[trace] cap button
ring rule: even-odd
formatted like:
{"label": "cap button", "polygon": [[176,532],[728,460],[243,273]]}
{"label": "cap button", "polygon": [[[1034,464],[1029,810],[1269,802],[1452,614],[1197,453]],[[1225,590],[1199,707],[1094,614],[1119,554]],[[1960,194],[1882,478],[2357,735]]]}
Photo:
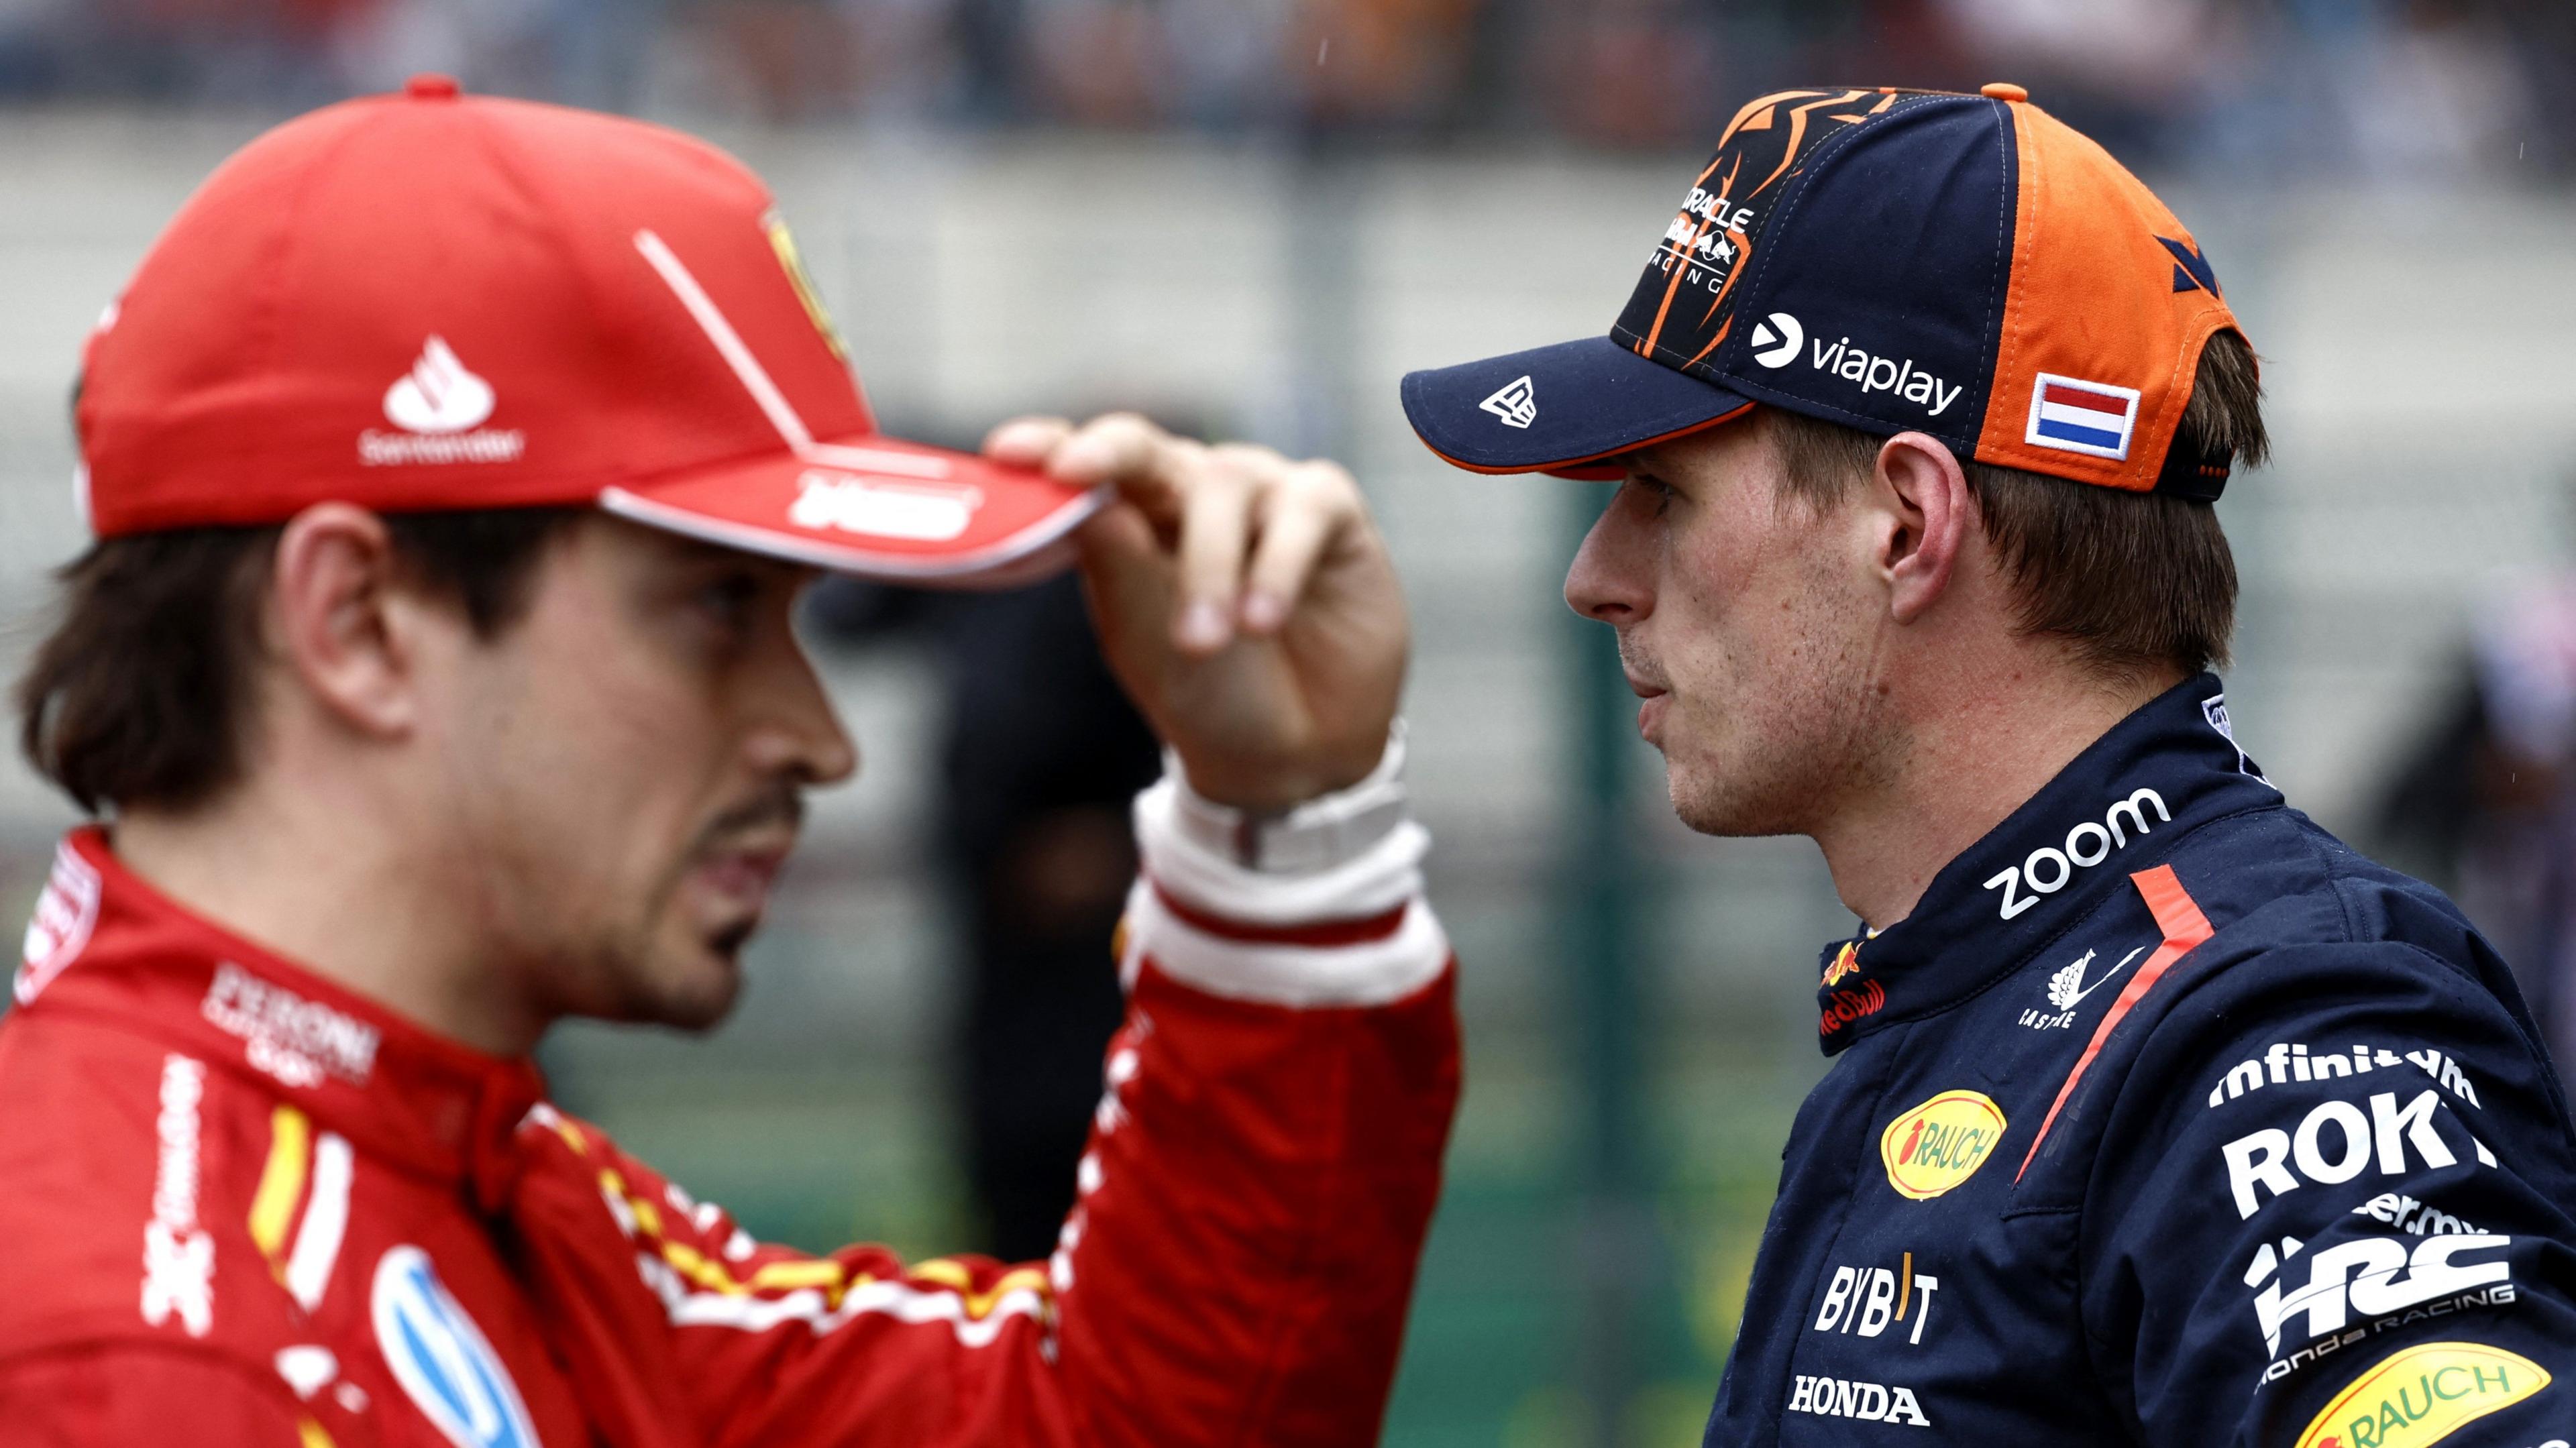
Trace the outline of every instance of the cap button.
{"label": "cap button", "polygon": [[2010,83],[1996,82],[1983,85],[1979,92],[1986,97],[2008,102],[2026,102],[2029,94],[2024,87]]}
{"label": "cap button", "polygon": [[410,77],[404,85],[405,94],[416,99],[454,99],[460,94],[461,86],[453,76],[437,73],[422,73]]}

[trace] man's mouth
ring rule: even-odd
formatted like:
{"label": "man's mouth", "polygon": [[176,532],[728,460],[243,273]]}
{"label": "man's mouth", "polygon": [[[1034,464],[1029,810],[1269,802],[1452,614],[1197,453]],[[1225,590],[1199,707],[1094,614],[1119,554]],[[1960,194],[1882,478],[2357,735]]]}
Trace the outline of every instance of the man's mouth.
{"label": "man's mouth", "polygon": [[692,872],[722,895],[751,903],[755,908],[764,901],[789,852],[788,842],[769,846],[734,845],[700,857]]}
{"label": "man's mouth", "polygon": [[1669,707],[1669,696],[1662,693],[1646,694],[1638,712],[1638,728],[1640,736],[1649,744],[1661,750],[1663,742],[1661,736],[1663,723]]}
{"label": "man's mouth", "polygon": [[1670,704],[1668,685],[1653,671],[1639,668],[1639,651],[1632,647],[1629,635],[1623,632],[1619,640],[1623,676],[1629,688],[1641,701],[1637,725],[1640,736],[1650,745],[1660,750],[1663,746],[1662,726]]}
{"label": "man's mouth", "polygon": [[780,787],[726,812],[711,823],[691,857],[688,875],[717,905],[719,914],[744,922],[756,921],[765,907],[773,885],[800,833],[804,807],[801,795],[791,787]]}

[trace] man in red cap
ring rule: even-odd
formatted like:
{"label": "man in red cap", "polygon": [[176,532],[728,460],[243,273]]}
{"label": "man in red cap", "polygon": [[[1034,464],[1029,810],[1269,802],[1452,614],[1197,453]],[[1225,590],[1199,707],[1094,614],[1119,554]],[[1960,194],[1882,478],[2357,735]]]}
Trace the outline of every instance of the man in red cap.
{"label": "man in red cap", "polygon": [[1407,413],[1435,451],[1481,472],[1550,471],[1619,481],[1566,578],[1567,601],[1615,630],[1645,739],[1664,755],[1675,812],[1707,834],[1811,836],[1861,927],[1822,952],[1816,1039],[1834,1064],[1799,1113],[1706,1443],[2244,1444],[2329,1448],[2534,1444],[2576,1432],[2576,1140],[2556,1077],[2502,961],[2447,899],[2354,854],[2290,808],[2237,741],[2220,680],[2237,580],[2213,505],[2235,464],[2265,455],[2255,360],[2198,242],[2134,176],[2010,85],[1972,96],[1854,88],[1781,92],[1744,105],[1691,185],[1610,334],[1406,378]]}
{"label": "man in red cap", "polygon": [[[1012,424],[977,459],[880,436],[760,182],[709,146],[633,121],[461,95],[434,78],[292,121],[235,155],[184,207],[90,341],[77,413],[94,547],[67,570],[61,616],[20,685],[29,757],[100,820],[66,839],[36,910],[0,1046],[0,1434],[13,1443],[533,1448],[537,1445],[1351,1443],[1376,1434],[1457,1084],[1447,945],[1425,906],[1392,729],[1407,640],[1401,595],[1351,480],[1334,467],[1176,441],[1131,418]],[[856,760],[790,630],[793,601],[816,567],[979,584],[1035,575],[1078,553],[1112,667],[1171,749],[1171,768],[1135,809],[1144,860],[1120,951],[1130,999],[1059,1250],[1031,1266],[769,1248],[546,1102],[527,1051],[565,1015],[705,1027],[740,989],[737,957],[797,832],[803,790],[847,777]]]}

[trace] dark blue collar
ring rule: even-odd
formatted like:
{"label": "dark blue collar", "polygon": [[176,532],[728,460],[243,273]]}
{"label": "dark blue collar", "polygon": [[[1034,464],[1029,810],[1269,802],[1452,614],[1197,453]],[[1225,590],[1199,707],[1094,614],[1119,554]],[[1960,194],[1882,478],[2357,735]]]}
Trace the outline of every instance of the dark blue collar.
{"label": "dark blue collar", "polygon": [[2010,972],[2093,910],[2109,891],[2127,888],[2128,874],[2166,858],[2162,844],[2212,819],[2280,802],[2280,795],[2233,740],[2220,679],[2203,673],[2145,704],[2096,741],[2000,825],[1941,869],[1909,917],[1880,933],[1829,945],[1821,955],[1820,1046],[1830,1056],[1878,1028],[1916,1018],[1975,992]]}

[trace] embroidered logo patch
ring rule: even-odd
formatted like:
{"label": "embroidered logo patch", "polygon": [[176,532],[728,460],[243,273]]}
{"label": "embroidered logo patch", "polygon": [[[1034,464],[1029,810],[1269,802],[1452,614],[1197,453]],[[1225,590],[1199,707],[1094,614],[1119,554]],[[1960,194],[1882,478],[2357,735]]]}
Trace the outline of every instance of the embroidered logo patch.
{"label": "embroidered logo patch", "polygon": [[1526,374],[1500,388],[1481,402],[1479,407],[1495,416],[1506,425],[1518,429],[1526,429],[1534,422],[1537,412],[1532,378]]}
{"label": "embroidered logo patch", "polygon": [[2297,1448],[2422,1448],[2445,1439],[2466,1423],[2529,1398],[2551,1384],[2551,1375],[2536,1363],[2503,1349],[2464,1342],[2439,1342],[2406,1348],[2369,1369],[2328,1403],[2297,1440]]}
{"label": "embroidered logo patch", "polygon": [[2025,441],[2033,445],[2116,460],[2127,459],[2140,397],[2138,390],[2041,372],[2034,383]]}
{"label": "embroidered logo patch", "polygon": [[1947,1091],[1896,1117],[1882,1133],[1881,1151],[1889,1183],[1900,1194],[1916,1201],[1937,1197],[1961,1185],[1989,1159],[2006,1128],[2006,1119],[1994,1100],[1973,1090]]}
{"label": "embroidered logo patch", "polygon": [[497,394],[489,381],[470,370],[441,336],[429,335],[411,369],[391,383],[382,397],[383,416],[400,431],[384,432],[369,428],[358,436],[359,461],[367,467],[469,463],[505,463],[517,461],[525,451],[525,434],[516,429],[482,429],[497,405]]}

